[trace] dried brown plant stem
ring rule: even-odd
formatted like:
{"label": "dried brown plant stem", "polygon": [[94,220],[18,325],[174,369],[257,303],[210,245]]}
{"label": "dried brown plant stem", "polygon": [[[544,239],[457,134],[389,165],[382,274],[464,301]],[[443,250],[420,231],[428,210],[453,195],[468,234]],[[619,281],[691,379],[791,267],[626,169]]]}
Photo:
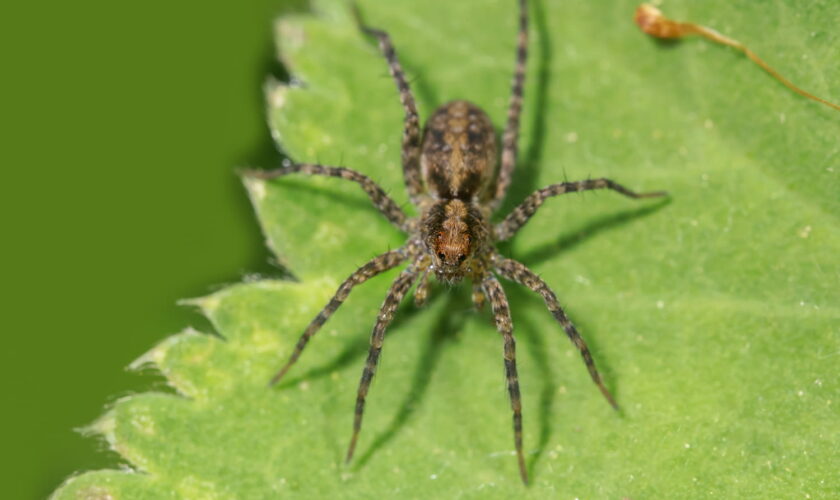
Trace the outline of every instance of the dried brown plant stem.
{"label": "dried brown plant stem", "polygon": [[642,4],[636,9],[634,20],[643,32],[652,36],[663,39],[677,39],[689,35],[696,34],[718,43],[731,47],[743,53],[751,60],[784,85],[801,96],[808,98],[840,111],[840,106],[816,96],[798,87],[780,74],[770,66],[756,54],[742,43],[726,36],[710,28],[692,23],[674,21],[664,16],[660,10],[649,4]]}

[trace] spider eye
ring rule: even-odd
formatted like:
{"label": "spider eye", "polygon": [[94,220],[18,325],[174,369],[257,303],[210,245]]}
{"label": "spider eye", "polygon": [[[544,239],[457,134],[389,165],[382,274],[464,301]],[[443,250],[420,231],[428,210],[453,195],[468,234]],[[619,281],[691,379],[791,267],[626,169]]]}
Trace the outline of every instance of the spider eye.
{"label": "spider eye", "polygon": [[466,256],[465,254],[461,254],[458,259],[460,264],[461,263],[464,262],[465,258],[466,260]]}
{"label": "spider eye", "polygon": [[438,253],[438,255],[437,255],[440,260],[445,260],[445,254],[443,253]]}

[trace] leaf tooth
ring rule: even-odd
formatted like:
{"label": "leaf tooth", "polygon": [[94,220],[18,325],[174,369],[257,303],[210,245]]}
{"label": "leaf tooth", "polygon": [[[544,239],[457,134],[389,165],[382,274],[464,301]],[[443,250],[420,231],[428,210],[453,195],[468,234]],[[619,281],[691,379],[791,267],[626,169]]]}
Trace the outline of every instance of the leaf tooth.
{"label": "leaf tooth", "polygon": [[261,202],[262,203],[266,196],[266,180],[252,177],[243,177],[243,183],[247,191],[252,203],[256,208]]}
{"label": "leaf tooth", "polygon": [[148,475],[138,473],[130,469],[123,470],[104,470],[84,473],[70,477],[50,496],[50,500],[107,500],[123,498],[152,498],[161,500],[177,498],[174,492],[152,481]]}
{"label": "leaf tooth", "polygon": [[130,443],[132,432],[125,433],[126,423],[132,431],[139,431],[147,436],[155,433],[153,420],[145,413],[141,416],[133,409],[144,406],[151,407],[145,401],[158,397],[172,398],[174,396],[158,393],[143,393],[145,394],[126,396],[116,401],[113,406],[91,424],[78,430],[84,435],[95,435],[100,436],[107,442],[109,449],[115,452],[141,470],[146,470],[151,461]]}
{"label": "leaf tooth", "polygon": [[204,296],[181,299],[177,301],[177,305],[196,307],[200,309],[205,316],[210,317],[218,308],[226,289],[224,289]]}
{"label": "leaf tooth", "polygon": [[[161,362],[164,357],[169,346],[176,335],[167,338],[160,342],[133,361],[128,366],[128,370],[138,372],[148,368],[160,369]],[[197,332],[190,327],[177,335],[185,335]]]}
{"label": "leaf tooth", "polygon": [[352,21],[351,12],[343,2],[321,2],[314,10],[317,15],[313,16],[311,12],[280,16],[274,22],[273,27],[277,58],[286,68],[291,73],[295,73],[297,68],[294,56],[307,49],[311,40],[314,36],[311,28],[317,28],[328,24],[331,28],[330,32],[349,31],[358,37],[358,31]]}
{"label": "leaf tooth", "polygon": [[219,341],[218,337],[188,328],[177,334],[170,336],[156,345],[129,365],[129,370],[141,370],[145,368],[154,368],[165,376],[167,383],[180,395],[191,398],[201,398],[206,392],[202,387],[205,383],[203,375],[208,367],[201,364],[207,365]]}
{"label": "leaf tooth", "polygon": [[75,429],[84,436],[101,436],[109,443],[109,447],[113,450],[113,446],[115,423],[115,417],[113,409],[110,409],[89,425]]}
{"label": "leaf tooth", "polygon": [[266,245],[274,256],[277,264],[282,268],[289,269],[287,261],[277,247],[268,229],[265,216],[263,212],[263,206],[267,196],[267,185],[265,180],[245,177],[243,180],[244,185],[248,193],[249,198],[257,215],[258,220]]}
{"label": "leaf tooth", "polygon": [[289,101],[288,99],[291,86],[278,81],[273,78],[269,78],[264,85],[264,92],[267,108],[267,122],[270,133],[274,142],[280,150],[284,150],[281,130],[277,125],[277,120],[274,118],[281,116],[285,107]]}
{"label": "leaf tooth", "polygon": [[175,434],[184,432],[184,426],[195,403],[176,395],[154,392],[129,396],[118,400],[108,412],[94,424],[94,429],[104,437],[112,450],[118,453],[137,469],[154,474],[166,474],[166,464],[171,462],[178,452],[178,448],[173,442]]}
{"label": "leaf tooth", "polygon": [[270,76],[266,81],[264,85],[264,92],[269,109],[273,111],[280,111],[284,108],[288,101],[288,96],[291,86],[284,83]]}
{"label": "leaf tooth", "polygon": [[294,71],[295,64],[293,57],[289,57],[290,54],[300,50],[305,46],[306,38],[306,34],[304,26],[305,22],[301,17],[297,16],[284,17],[277,18],[274,24],[274,31],[277,48],[277,57],[290,73]]}

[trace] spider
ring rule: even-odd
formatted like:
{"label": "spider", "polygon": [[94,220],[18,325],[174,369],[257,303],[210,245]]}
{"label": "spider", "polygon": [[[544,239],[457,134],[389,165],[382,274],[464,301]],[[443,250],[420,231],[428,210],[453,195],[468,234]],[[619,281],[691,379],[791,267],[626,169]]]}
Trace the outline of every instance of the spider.
{"label": "spider", "polygon": [[388,34],[384,31],[365,25],[354,4],[353,11],[360,31],[376,40],[398,90],[404,113],[401,159],[405,184],[411,201],[422,215],[411,218],[370,178],[349,168],[307,163],[289,165],[278,169],[247,172],[252,177],[270,179],[295,174],[338,177],[359,184],[379,211],[395,226],[408,235],[404,246],[377,256],[355,271],[341,284],[332,298],[305,329],[286,363],[271,380],[271,385],[281,380],[301,354],[310,340],[347,298],[354,287],[377,275],[407,262],[407,266],[390,286],[373,328],[369,351],[358,389],[352,435],[346,455],[347,463],[352,459],[361,427],[367,394],[376,370],[386,331],[399,304],[416,282],[415,301],[423,304],[428,292],[430,273],[444,283],[455,284],[467,277],[472,283],[472,300],[479,310],[489,301],[497,330],[503,336],[506,383],[513,414],[514,441],[521,479],[527,485],[528,477],[523,453],[521,402],[511,316],[507,299],[497,275],[525,286],[540,295],[551,313],[580,353],[592,379],[609,403],[617,409],[615,400],[604,385],[586,344],[560,305],[553,291],[540,277],[521,263],[502,256],[495,250],[494,243],[511,239],[547,199],[565,193],[606,188],[632,198],[662,197],[666,192],[636,193],[606,178],[552,184],[533,193],[499,223],[491,224],[491,216],[499,207],[507,192],[517,160],[517,145],[526,66],[528,17],[526,0],[519,0],[517,51],[506,125],[501,140],[500,166],[497,173],[497,136],[488,115],[476,105],[466,100],[456,100],[442,105],[433,112],[422,131],[414,98]]}

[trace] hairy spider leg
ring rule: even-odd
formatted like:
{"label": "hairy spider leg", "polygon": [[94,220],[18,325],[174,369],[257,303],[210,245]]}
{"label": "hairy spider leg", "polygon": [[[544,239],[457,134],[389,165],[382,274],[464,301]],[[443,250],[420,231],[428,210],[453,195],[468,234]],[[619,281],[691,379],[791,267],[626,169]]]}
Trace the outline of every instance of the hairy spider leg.
{"label": "hairy spider leg", "polygon": [[508,301],[500,283],[492,273],[487,273],[482,281],[482,287],[488,298],[492,309],[496,326],[504,341],[504,362],[508,389],[513,415],[514,438],[520,474],[523,482],[528,484],[528,477],[523,454],[522,429],[521,398],[516,364],[515,347],[515,340],[512,333],[513,328]]}
{"label": "hairy spider leg", "polygon": [[420,159],[421,133],[419,116],[413,96],[403,70],[399,62],[395,49],[387,32],[365,25],[361,18],[357,5],[353,3],[353,13],[360,30],[367,34],[376,38],[381,52],[387,61],[390,73],[396,84],[404,111],[404,128],[402,140],[401,156],[405,184],[412,202],[417,205],[421,196],[425,191],[420,170]]}
{"label": "hairy spider leg", "polygon": [[554,293],[542,279],[520,262],[510,259],[503,259],[496,263],[496,271],[503,277],[527,287],[542,297],[548,309],[563,328],[569,338],[579,351],[585,363],[593,382],[597,385],[603,395],[614,409],[619,410],[618,406],[613,397],[604,385],[587,345],[573,324],[566,315],[559,303]]}
{"label": "hairy spider leg", "polygon": [[389,251],[374,258],[351,274],[339,287],[328,303],[309,324],[299,339],[289,359],[270,381],[270,385],[276,384],[287,372],[299,357],[309,341],[344,302],[354,287],[381,273],[393,268],[406,260],[406,252],[404,247],[396,250]]}
{"label": "hairy spider leg", "polygon": [[525,73],[527,60],[528,31],[528,16],[526,0],[519,0],[519,24],[515,67],[505,129],[502,138],[502,146],[501,163],[496,185],[496,190],[491,203],[491,210],[495,211],[500,205],[504,199],[510,184],[517,159],[518,137],[524,90]]}
{"label": "hairy spider leg", "polygon": [[481,283],[473,282],[472,287],[472,293],[471,297],[475,309],[479,311],[482,310],[484,305],[486,301],[486,297],[483,289]]}
{"label": "hairy spider leg", "polygon": [[388,196],[382,187],[365,175],[352,169],[344,167],[324,166],[324,165],[304,163],[305,164],[297,164],[270,170],[247,170],[243,173],[249,177],[264,179],[271,179],[295,173],[300,173],[313,176],[317,175],[322,176],[335,177],[355,182],[360,185],[367,194],[374,205],[393,225],[403,231],[408,231],[407,217],[398,204]]}
{"label": "hairy spider leg", "polygon": [[500,223],[495,227],[496,241],[503,241],[512,237],[530,219],[545,200],[551,197],[567,193],[607,188],[629,197],[639,199],[667,196],[668,192],[660,191],[641,193],[636,193],[609,179],[601,178],[588,180],[571,182],[566,182],[550,185],[536,191],[530,195],[518,206]]}
{"label": "hairy spider leg", "polygon": [[351,460],[355,449],[362,422],[366,397],[373,377],[375,373],[379,356],[381,352],[386,329],[389,325],[400,302],[418,277],[418,271],[414,263],[398,276],[392,284],[380,309],[371,337],[369,354],[360,380],[355,409],[353,432],[346,456],[346,463]]}
{"label": "hairy spider leg", "polygon": [[428,267],[423,270],[414,293],[414,302],[416,307],[421,307],[425,305],[427,299],[429,287],[429,272]]}

